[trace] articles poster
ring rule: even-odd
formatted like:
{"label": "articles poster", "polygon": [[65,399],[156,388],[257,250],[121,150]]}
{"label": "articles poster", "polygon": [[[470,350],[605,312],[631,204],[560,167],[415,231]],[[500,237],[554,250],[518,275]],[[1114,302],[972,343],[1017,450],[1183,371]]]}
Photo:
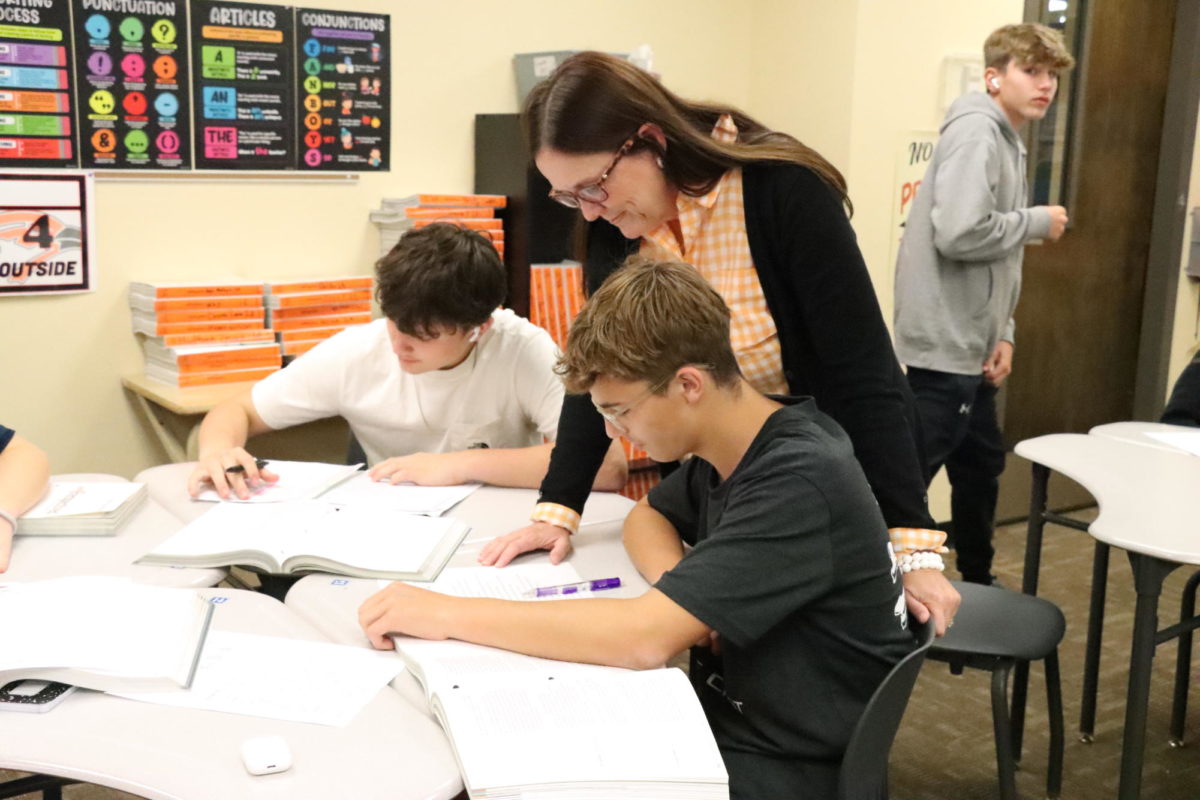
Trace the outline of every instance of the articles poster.
{"label": "articles poster", "polygon": [[320,170],[383,171],[389,169],[390,113],[390,15],[308,9],[298,9],[296,40],[300,105],[299,150],[299,168]]}
{"label": "articles poster", "polygon": [[188,35],[185,0],[75,0],[75,68],[81,114],[79,122],[81,163],[84,167],[178,169],[190,168],[190,149],[188,76]]}
{"label": "articles poster", "polygon": [[96,287],[94,269],[91,215],[93,178],[91,173],[48,173],[0,171],[0,297],[33,294],[92,292]]}
{"label": "articles poster", "polygon": [[191,0],[195,167],[202,169],[295,169],[295,157],[293,16],[292,7],[207,0]]}
{"label": "articles poster", "polygon": [[78,164],[74,146],[74,117],[71,99],[70,42],[70,12],[67,0],[0,0],[0,166],[37,167],[68,167]]}

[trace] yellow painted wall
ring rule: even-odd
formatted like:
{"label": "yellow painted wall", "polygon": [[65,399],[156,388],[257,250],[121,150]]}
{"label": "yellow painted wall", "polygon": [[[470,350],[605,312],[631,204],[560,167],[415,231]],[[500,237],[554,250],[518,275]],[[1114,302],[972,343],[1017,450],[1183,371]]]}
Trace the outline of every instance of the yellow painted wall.
{"label": "yellow painted wall", "polygon": [[99,291],[80,296],[0,298],[0,376],[0,419],[48,451],[55,472],[96,471],[129,476],[166,458],[119,385],[119,374],[140,371],[141,353],[130,330],[125,291],[129,280],[179,280],[231,275],[260,278],[368,272],[380,245],[366,214],[383,198],[421,191],[469,192],[473,184],[473,118],[476,113],[517,111],[511,56],[515,52],[595,48],[625,52],[646,41],[655,47],[657,68],[679,92],[746,103],[751,73],[746,57],[751,20],[740,3],[713,0],[610,0],[606,2],[512,0],[502,3],[466,0],[398,5],[381,0],[322,0],[317,7],[393,13],[392,172],[363,176],[357,183],[340,185],[276,182],[99,182],[96,190]]}

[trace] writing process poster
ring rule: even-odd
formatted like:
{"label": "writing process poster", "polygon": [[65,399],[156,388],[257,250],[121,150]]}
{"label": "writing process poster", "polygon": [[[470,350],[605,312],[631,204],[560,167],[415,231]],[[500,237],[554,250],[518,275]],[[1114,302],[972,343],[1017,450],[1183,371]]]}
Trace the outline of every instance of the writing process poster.
{"label": "writing process poster", "polygon": [[75,64],[79,106],[79,145],[81,162],[84,167],[178,169],[190,168],[189,97],[187,90],[188,42],[185,0],[75,0]]}
{"label": "writing process poster", "polygon": [[302,109],[298,134],[300,169],[331,170],[382,171],[389,169],[390,115],[390,16],[386,15],[307,9],[297,9],[296,57]]}
{"label": "writing process poster", "polygon": [[93,177],[91,173],[12,172],[0,172],[0,297],[33,294],[89,292],[97,288],[94,272],[91,214]]}
{"label": "writing process poster", "polygon": [[71,48],[69,0],[0,0],[0,166],[35,167],[66,167],[78,164],[74,146],[74,120],[69,62]]}
{"label": "writing process poster", "polygon": [[210,0],[192,0],[191,5],[195,167],[202,169],[295,169],[295,143],[293,63],[293,16],[291,7]]}

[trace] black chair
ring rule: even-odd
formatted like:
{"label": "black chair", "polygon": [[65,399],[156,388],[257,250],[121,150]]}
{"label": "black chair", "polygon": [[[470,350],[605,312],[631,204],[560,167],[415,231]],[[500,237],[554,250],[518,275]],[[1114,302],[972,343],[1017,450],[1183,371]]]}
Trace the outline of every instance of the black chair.
{"label": "black chair", "polygon": [[921,625],[909,618],[918,647],[895,665],[873,694],[853,731],[840,768],[838,800],[887,800],[888,760],[891,747],[919,672],[934,638],[933,624]]}
{"label": "black chair", "polygon": [[1020,756],[1020,744],[1023,715],[1016,713],[1017,721],[1010,718],[1008,692],[1009,676],[1018,662],[1044,661],[1046,681],[1050,735],[1046,793],[1048,798],[1057,798],[1061,790],[1064,746],[1062,701],[1057,649],[1065,631],[1065,617],[1056,605],[1044,599],[995,587],[953,581],[953,586],[962,594],[962,602],[952,628],[930,648],[928,659],[949,663],[952,674],[960,674],[965,667],[990,671],[992,675],[991,697],[998,773],[1002,800],[1016,800],[1015,765]]}

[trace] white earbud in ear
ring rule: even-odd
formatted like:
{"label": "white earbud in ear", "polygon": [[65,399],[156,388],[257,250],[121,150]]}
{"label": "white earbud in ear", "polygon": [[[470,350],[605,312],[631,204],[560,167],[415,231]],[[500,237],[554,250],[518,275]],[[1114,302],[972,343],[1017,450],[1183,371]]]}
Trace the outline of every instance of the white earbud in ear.
{"label": "white earbud in ear", "polygon": [[468,336],[468,342],[474,343],[478,341],[481,334],[481,330],[480,326],[475,326],[470,332]]}
{"label": "white earbud in ear", "polygon": [[999,89],[1000,83],[998,78],[993,77],[990,81],[991,87],[995,89]]}

